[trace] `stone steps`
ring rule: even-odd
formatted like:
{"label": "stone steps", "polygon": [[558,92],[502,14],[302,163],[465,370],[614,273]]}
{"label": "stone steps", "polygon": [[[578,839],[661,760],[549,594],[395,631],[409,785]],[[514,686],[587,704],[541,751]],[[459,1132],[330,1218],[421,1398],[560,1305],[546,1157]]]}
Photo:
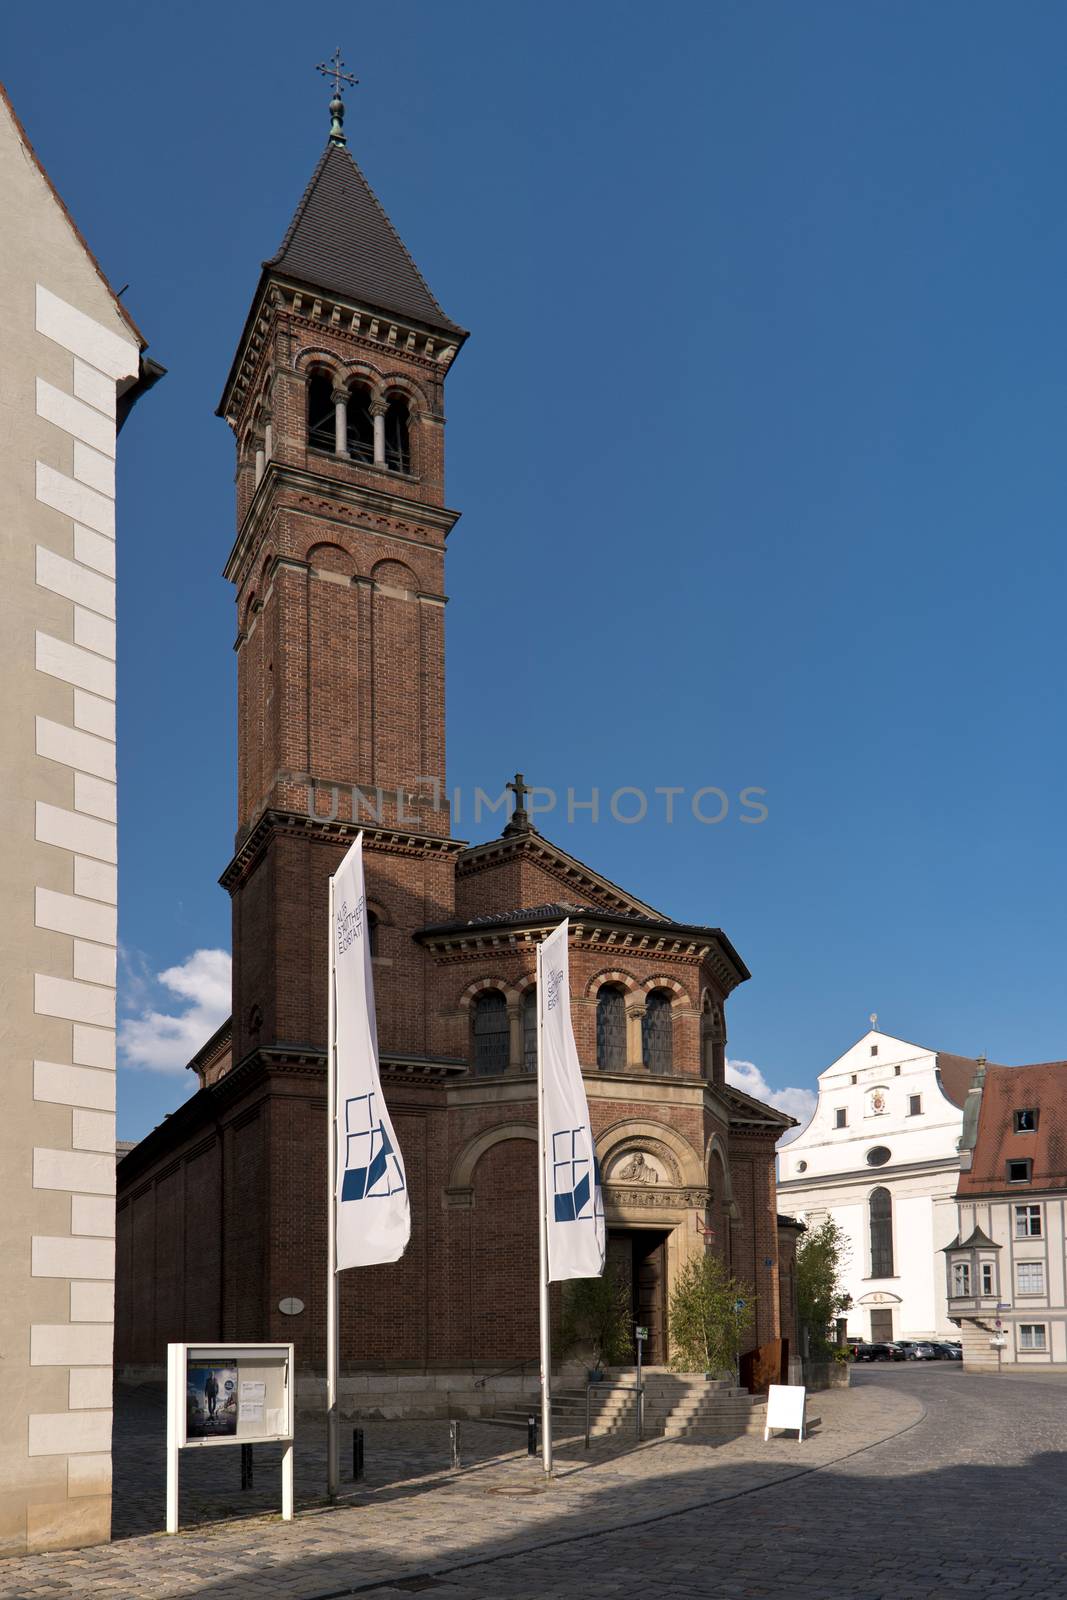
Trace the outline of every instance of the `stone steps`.
{"label": "stone steps", "polygon": [[[555,1391],[552,1396],[553,1430],[561,1435],[565,1433],[584,1433],[585,1423],[586,1389],[569,1388]],[[540,1417],[540,1395],[531,1395],[527,1407],[497,1407],[492,1420],[501,1425],[526,1431],[530,1415]]]}
{"label": "stone steps", "polygon": [[[656,1374],[646,1384],[643,1407],[643,1436],[677,1439],[721,1439],[762,1432],[764,1411],[761,1401],[726,1380],[672,1377]],[[602,1396],[594,1396],[591,1432],[598,1437],[613,1437],[636,1429],[636,1391],[629,1388],[605,1391]]]}

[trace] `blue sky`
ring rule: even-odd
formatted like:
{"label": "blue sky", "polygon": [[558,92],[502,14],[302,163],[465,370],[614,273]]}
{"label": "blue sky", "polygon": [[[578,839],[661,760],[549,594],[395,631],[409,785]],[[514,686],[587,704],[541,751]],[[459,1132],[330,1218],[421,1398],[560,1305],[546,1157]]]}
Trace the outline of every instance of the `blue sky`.
{"label": "blue sky", "polygon": [[[180,7],[60,4],[3,17],[4,79],[47,167],[170,375],[134,412],[120,449],[121,1004],[133,1053],[162,1062],[215,1020],[224,990],[230,907],[216,880],[233,849],[234,611],[221,571],[233,535],[232,444],[213,412],[263,257],[274,251],[326,138],[328,92],[312,68],[339,40],[362,85],[349,96],[349,142],[446,310],[474,332],[449,380],[449,502],[464,512],[450,544],[448,631],[449,780],[496,789],[516,767],[560,794],[638,788],[651,798],[643,823],[545,817],[543,831],[664,911],[726,929],[755,975],[729,1003],[730,1055],[752,1063],[773,1091],[805,1086],[862,1031],[872,1009],[886,1030],[931,1046],[1018,1062],[1064,1056],[1062,633],[1067,215],[1062,200],[1067,12],[1059,4],[891,3],[512,4],[464,0],[334,8],[327,33],[275,0]],[[189,1073],[123,1068],[118,1131],[137,1138],[188,1092]],[[705,785],[732,799],[721,824],[698,823],[687,803]],[[744,787],[766,789],[767,821],[745,826],[736,797]],[[462,815],[456,833],[476,840],[500,829]],[[657,786],[686,789],[669,826]]]}

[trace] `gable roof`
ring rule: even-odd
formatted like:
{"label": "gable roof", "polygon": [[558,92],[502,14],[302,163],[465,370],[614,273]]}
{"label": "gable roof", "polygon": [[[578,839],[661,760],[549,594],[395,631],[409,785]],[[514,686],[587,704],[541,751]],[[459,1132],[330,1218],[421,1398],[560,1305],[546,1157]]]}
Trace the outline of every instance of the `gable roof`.
{"label": "gable roof", "polygon": [[542,834],[530,825],[516,832],[506,832],[498,838],[464,848],[457,858],[457,878],[466,878],[478,873],[491,872],[503,865],[524,858],[544,868],[562,884],[577,890],[576,899],[567,903],[585,908],[594,907],[620,915],[631,915],[667,923],[668,919],[655,908],[641,901]]}
{"label": "gable roof", "polygon": [[798,1119],[787,1113],[758,1100],[728,1082],[717,1087],[717,1092],[728,1104],[730,1125],[762,1128],[775,1133],[776,1137],[789,1127],[799,1126]]}
{"label": "gable roof", "polygon": [[[960,1173],[957,1195],[961,1197],[978,1194],[1011,1194],[1025,1200],[1032,1192],[1067,1191],[1067,1060],[1019,1066],[987,1066],[981,1092],[976,1138],[971,1165]],[[1024,1108],[1037,1109],[1037,1128],[1032,1132],[1015,1132],[1013,1111]],[[1025,1182],[1008,1182],[1007,1165],[1008,1161],[1030,1159],[1032,1176]]]}
{"label": "gable roof", "polygon": [[326,145],[277,253],[263,263],[265,269],[289,276],[320,289],[464,338],[466,332],[445,315],[348,148],[331,142]]}
{"label": "gable roof", "polygon": [[[147,347],[147,341],[111,284],[99,262],[58,191],[27,133],[4,84],[0,81],[0,103],[5,107],[25,152],[35,166],[92,268],[109,296],[117,312],[142,351]],[[164,369],[159,369],[160,376]]]}

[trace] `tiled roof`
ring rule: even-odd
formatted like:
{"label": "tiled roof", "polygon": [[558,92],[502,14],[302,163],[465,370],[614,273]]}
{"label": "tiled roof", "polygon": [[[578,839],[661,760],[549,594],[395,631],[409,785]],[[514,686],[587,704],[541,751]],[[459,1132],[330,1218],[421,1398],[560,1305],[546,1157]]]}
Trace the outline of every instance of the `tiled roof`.
{"label": "tiled roof", "polygon": [[[957,1192],[959,1196],[996,1193],[1026,1195],[1034,1191],[1067,1191],[1067,1060],[1013,1067],[988,1065],[982,1090],[976,1142],[970,1169],[961,1171]],[[1015,1133],[1013,1111],[1028,1108],[1038,1110],[1036,1131]],[[1007,1181],[1007,1162],[1026,1159],[1032,1161],[1031,1179],[1023,1183]]]}
{"label": "tiled roof", "polygon": [[977,1060],[939,1051],[936,1056],[936,1066],[941,1078],[942,1086],[948,1099],[959,1108],[963,1107],[978,1066]]}
{"label": "tiled roof", "polygon": [[317,288],[461,337],[465,332],[445,315],[348,149],[331,143],[325,148],[278,251],[264,266]]}
{"label": "tiled roof", "polygon": [[564,902],[545,903],[532,907],[507,910],[499,913],[483,914],[470,919],[468,923],[460,925],[471,927],[504,923],[521,923],[554,919],[560,920],[574,916],[608,916],[616,920],[632,920],[642,922],[649,920],[638,913],[627,911],[607,911],[603,908]]}

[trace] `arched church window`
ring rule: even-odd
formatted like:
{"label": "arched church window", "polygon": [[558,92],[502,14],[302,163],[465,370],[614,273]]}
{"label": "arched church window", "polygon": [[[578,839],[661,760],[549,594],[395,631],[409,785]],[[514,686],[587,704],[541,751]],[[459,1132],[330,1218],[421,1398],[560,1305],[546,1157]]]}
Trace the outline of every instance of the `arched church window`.
{"label": "arched church window", "polygon": [[388,402],[385,417],[385,438],[386,464],[391,470],[407,473],[411,471],[409,424],[409,409],[407,400],[401,396],[393,396]]}
{"label": "arched church window", "polygon": [[370,410],[371,393],[364,385],[356,384],[349,391],[347,407],[347,447],[349,456],[354,460],[365,463],[372,463],[374,458],[374,441],[373,422]]}
{"label": "arched church window", "polygon": [[894,1272],[892,1225],[892,1201],[890,1192],[887,1188],[881,1187],[873,1190],[869,1198],[869,1214],[871,1269],[871,1278],[893,1277]]}
{"label": "arched church window", "polygon": [[670,994],[663,990],[654,990],[647,997],[645,1013],[642,1022],[643,1062],[648,1071],[654,1074],[670,1074],[673,1064],[673,1051],[671,1001]]}
{"label": "arched church window", "polygon": [[507,1072],[509,1057],[509,1026],[505,996],[500,991],[491,989],[481,992],[474,1003],[472,1021],[474,1069],[476,1075],[489,1075]]}
{"label": "arched church window", "polygon": [[372,958],[380,956],[380,919],[374,911],[368,910],[367,915],[368,942]]}
{"label": "arched church window", "polygon": [[313,448],[334,453],[336,437],[335,426],[335,404],[333,400],[333,378],[327,373],[319,371],[312,374],[308,384],[308,443]]}
{"label": "arched church window", "polygon": [[523,1068],[526,1072],[535,1073],[537,1068],[537,994],[536,987],[531,987],[524,992],[522,1003]]}
{"label": "arched church window", "polygon": [[598,990],[596,1007],[597,1065],[602,1071],[623,1071],[626,1065],[626,1034],[625,991],[618,984],[605,984]]}

